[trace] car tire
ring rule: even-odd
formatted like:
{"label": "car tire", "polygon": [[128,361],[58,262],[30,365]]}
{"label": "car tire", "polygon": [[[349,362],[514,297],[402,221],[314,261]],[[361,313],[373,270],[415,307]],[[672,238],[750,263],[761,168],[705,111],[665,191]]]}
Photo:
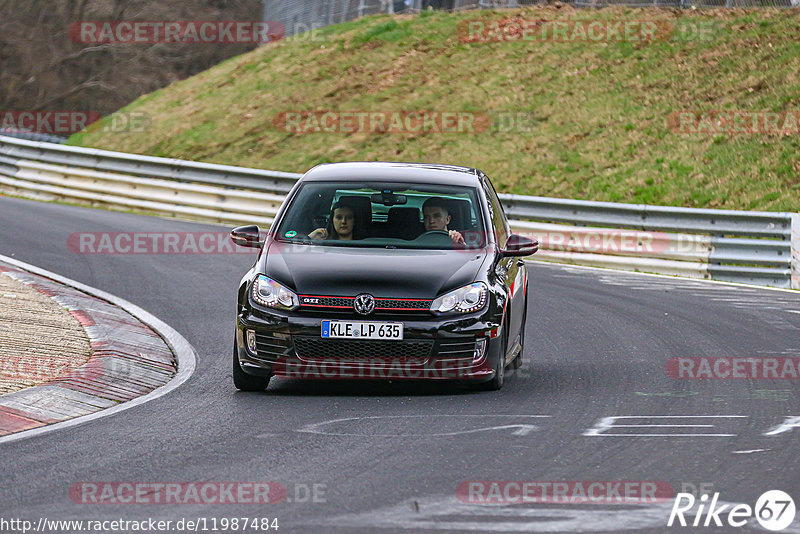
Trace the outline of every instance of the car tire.
{"label": "car tire", "polygon": [[271,377],[265,377],[249,375],[242,369],[238,359],[238,353],[235,341],[234,343],[233,354],[233,381],[236,388],[242,391],[263,391],[268,387]]}

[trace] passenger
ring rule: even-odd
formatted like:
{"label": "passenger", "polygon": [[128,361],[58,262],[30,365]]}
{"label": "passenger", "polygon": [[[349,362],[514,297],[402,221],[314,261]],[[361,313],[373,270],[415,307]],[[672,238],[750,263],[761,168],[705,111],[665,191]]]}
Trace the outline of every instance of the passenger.
{"label": "passenger", "polygon": [[447,226],[451,220],[451,216],[446,206],[445,200],[439,197],[431,197],[424,202],[422,207],[424,227],[426,232],[435,231],[442,231],[447,232],[452,240],[454,245],[466,245],[463,235],[459,232],[454,230],[448,230]]}
{"label": "passenger", "polygon": [[316,229],[309,234],[309,238],[317,240],[351,240],[355,238],[355,217],[353,208],[341,202],[337,202],[332,206],[328,220],[327,227]]}

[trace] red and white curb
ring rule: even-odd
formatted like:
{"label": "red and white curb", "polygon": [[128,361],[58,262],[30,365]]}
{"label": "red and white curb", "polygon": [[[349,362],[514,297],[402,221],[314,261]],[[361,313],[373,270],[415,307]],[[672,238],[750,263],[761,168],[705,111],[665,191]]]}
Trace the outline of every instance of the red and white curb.
{"label": "red and white curb", "polygon": [[196,366],[196,352],[186,339],[168,325],[137,306],[118,297],[15,259],[0,255],[0,270],[50,296],[66,308],[84,327],[92,345],[93,354],[85,364],[46,383],[0,396],[0,443],[17,440],[72,426],[117,413],[157,398],[175,389],[191,376]]}

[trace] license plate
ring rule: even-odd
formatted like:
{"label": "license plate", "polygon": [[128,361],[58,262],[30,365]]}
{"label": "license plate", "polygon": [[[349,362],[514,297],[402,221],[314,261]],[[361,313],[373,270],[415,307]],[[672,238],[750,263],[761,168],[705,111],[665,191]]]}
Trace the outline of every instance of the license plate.
{"label": "license plate", "polygon": [[321,335],[324,338],[366,339],[403,340],[403,323],[397,322],[373,322],[351,321],[342,321],[322,320]]}

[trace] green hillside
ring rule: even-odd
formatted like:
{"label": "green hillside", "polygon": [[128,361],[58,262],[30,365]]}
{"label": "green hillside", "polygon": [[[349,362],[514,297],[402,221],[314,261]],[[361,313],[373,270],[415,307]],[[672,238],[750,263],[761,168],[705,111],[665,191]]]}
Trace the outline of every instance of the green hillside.
{"label": "green hillside", "polygon": [[[709,11],[611,8],[578,10],[556,6],[514,11],[426,12],[421,15],[372,17],[321,29],[314,38],[284,40],[227,61],[203,73],[138,99],[120,112],[140,112],[150,119],[144,131],[80,133],[69,140],[72,144],[147,154],[287,171],[302,172],[320,162],[356,160],[426,161],[483,168],[502,192],[598,200],[734,209],[800,211],[800,125],[791,126],[793,117],[800,119],[800,10]],[[462,113],[474,120],[472,132],[344,132],[288,133],[282,118],[302,111]],[[549,42],[527,37],[525,41],[464,42],[465,30],[508,19],[542,21],[536,28],[570,21],[568,38]],[[655,40],[587,39],[576,32],[590,21],[645,21],[658,27]],[[709,113],[717,111],[744,111],[771,124],[766,133],[730,133],[710,127],[711,121],[681,119],[677,112]],[[302,125],[310,129],[319,113],[303,118]]]}

